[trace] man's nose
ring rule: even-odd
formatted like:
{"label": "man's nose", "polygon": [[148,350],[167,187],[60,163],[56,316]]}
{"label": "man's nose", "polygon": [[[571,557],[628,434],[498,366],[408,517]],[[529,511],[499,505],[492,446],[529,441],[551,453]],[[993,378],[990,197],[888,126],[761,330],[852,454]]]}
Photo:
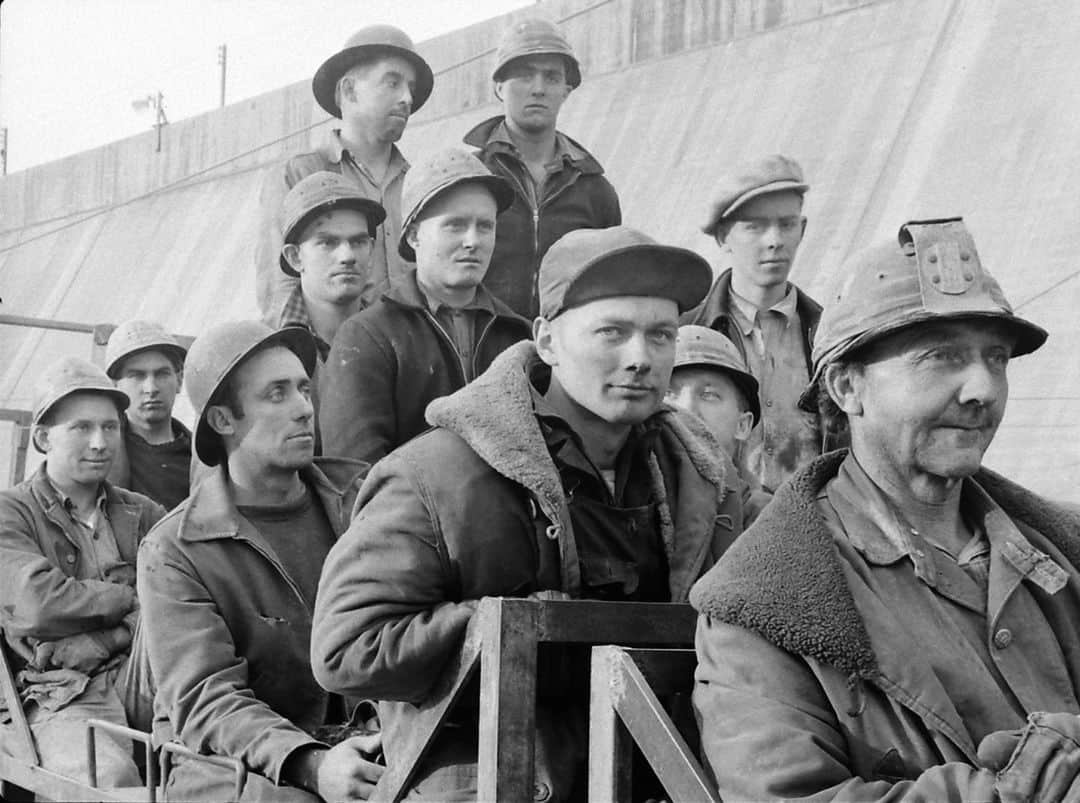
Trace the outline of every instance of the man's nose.
{"label": "man's nose", "polygon": [[1003,369],[993,367],[983,359],[977,359],[970,362],[965,369],[963,380],[959,393],[959,402],[964,403],[974,402],[984,406],[990,406],[1004,401],[1007,396],[1008,388],[1007,378]]}

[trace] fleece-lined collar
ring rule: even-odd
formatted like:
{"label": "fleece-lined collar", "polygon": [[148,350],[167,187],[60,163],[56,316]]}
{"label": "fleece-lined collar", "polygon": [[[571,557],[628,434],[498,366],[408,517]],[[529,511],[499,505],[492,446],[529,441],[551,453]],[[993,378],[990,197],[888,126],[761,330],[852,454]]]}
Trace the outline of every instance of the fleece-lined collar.
{"label": "fleece-lined collar", "polygon": [[[566,502],[560,478],[535,416],[529,382],[532,370],[540,361],[532,341],[522,341],[503,352],[481,376],[453,394],[433,401],[426,410],[427,422],[456,433],[496,472],[525,488],[533,496],[543,515],[558,528],[554,535],[560,539],[560,552],[573,551],[572,536]],[[661,442],[667,451],[684,455],[696,472],[712,486],[717,507],[725,494],[726,471],[722,451],[712,436],[696,418],[666,407],[655,415],[661,426]],[[672,551],[692,546],[671,535],[666,543],[671,561]],[[679,587],[693,580],[672,576],[673,599]],[[676,509],[671,512],[677,522],[682,512]],[[707,541],[712,535],[698,533],[698,538]]]}
{"label": "fleece-lined collar", "polygon": [[[698,611],[723,622],[752,630],[786,651],[817,660],[853,677],[871,680],[879,675],[879,667],[864,623],[857,609],[831,536],[815,502],[820,490],[836,475],[848,451],[842,450],[825,454],[796,473],[775,495],[772,503],[706,575],[694,586],[689,599]],[[1008,516],[1033,528],[1061,550],[1073,566],[1080,566],[1080,514],[1043,498],[984,468],[974,475],[975,481]]]}

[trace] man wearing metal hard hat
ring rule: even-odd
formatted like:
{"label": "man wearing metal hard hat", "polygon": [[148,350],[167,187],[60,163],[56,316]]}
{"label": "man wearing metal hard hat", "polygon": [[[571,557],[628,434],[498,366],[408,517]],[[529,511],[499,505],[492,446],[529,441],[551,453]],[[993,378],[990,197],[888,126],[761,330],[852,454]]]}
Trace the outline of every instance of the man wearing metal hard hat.
{"label": "man wearing metal hard hat", "polygon": [[566,232],[581,228],[604,228],[621,224],[620,202],[597,159],[578,143],[557,129],[559,111],[573,89],[581,83],[580,65],[567,39],[555,24],[540,18],[526,18],[515,23],[505,31],[497,51],[493,77],[495,95],[503,105],[503,113],[478,124],[465,135],[464,143],[479,149],[479,156],[494,174],[505,177],[513,189],[513,203],[501,217],[487,283],[493,293],[519,314],[532,321],[539,309],[537,278],[540,263],[547,249]]}
{"label": "man wearing metal hard hat", "polygon": [[429,402],[457,390],[476,377],[507,347],[530,336],[529,324],[491,294],[484,282],[496,240],[497,223],[513,197],[507,181],[493,175],[476,157],[457,147],[436,153],[409,170],[403,187],[404,223],[398,250],[417,265],[375,304],[342,324],[332,347],[323,377],[319,415],[326,453],[374,462],[427,428],[423,413]]}
{"label": "man wearing metal hard hat", "polygon": [[724,799],[1075,800],[1080,780],[1080,514],[1040,497],[981,466],[1006,408],[1009,360],[1039,349],[1048,333],[1013,313],[998,284],[987,272],[961,219],[909,221],[895,240],[855,255],[841,268],[837,289],[828,296],[814,348],[813,383],[803,403],[823,406],[848,424],[852,449],[828,453],[798,472],[722,560],[695,586],[690,599],[700,613],[694,702],[701,725],[702,751]]}
{"label": "man wearing metal hard hat", "polygon": [[191,435],[186,426],[172,416],[173,407],[181,386],[186,349],[158,323],[133,319],[122,324],[111,333],[106,349],[106,373],[127,396],[130,402],[122,421],[122,443],[108,478],[117,485],[147,495],[170,510],[188,496],[191,458]]}
{"label": "man wearing metal hard hat", "polygon": [[[379,697],[389,767],[400,761],[403,742],[483,595],[684,602],[692,583],[741,531],[741,499],[732,489],[719,446],[698,419],[663,404],[674,357],[678,315],[703,299],[712,275],[707,264],[692,251],[661,245],[634,229],[616,227],[570,232],[548,250],[540,270],[540,316],[534,324],[534,340],[509,347],[476,381],[428,406],[427,419],[434,427],[377,462],[362,490],[351,527],[330,552],[321,581],[312,640],[313,670],[325,686],[345,694]],[[544,799],[566,800],[580,780],[586,749],[583,731],[569,723],[580,721],[586,701],[570,686],[545,704],[538,736],[537,780]],[[461,799],[476,794],[476,722],[473,702],[460,710],[459,738],[438,738],[412,793],[427,799]]]}
{"label": "man wearing metal hard hat", "polygon": [[[146,496],[113,486],[106,478],[121,442],[121,418],[129,400],[97,365],[70,356],[46,369],[35,390],[31,439],[46,460],[32,477],[0,494],[0,622],[5,640],[15,654],[17,686],[43,769],[78,779],[87,774],[86,721],[92,718],[126,726],[124,671],[139,615],[135,589],[136,556],[140,541],[166,511]],[[103,787],[139,787],[140,781],[129,743],[98,730],[96,755],[97,781]]]}
{"label": "man wearing metal hard hat", "polygon": [[772,492],[800,466],[821,453],[823,433],[815,416],[799,410],[797,401],[810,376],[813,336],[822,308],[788,279],[806,226],[802,202],[808,187],[799,164],[785,155],[771,154],[744,162],[719,179],[708,207],[702,231],[716,240],[727,263],[703,304],[683,318],[683,323],[706,326],[722,332],[736,344],[759,385],[763,406],[760,424],[755,427],[744,451],[755,483]]}
{"label": "man wearing metal hard hat", "polygon": [[[212,468],[193,489],[192,494],[151,532],[140,553],[138,591],[144,618],[137,658],[156,687],[153,704],[155,739],[178,740],[195,751],[238,759],[248,769],[242,799],[314,801],[366,798],[383,769],[366,757],[378,750],[378,735],[351,735],[339,725],[350,717],[341,698],[324,692],[310,673],[309,638],[316,587],[325,554],[343,530],[366,466],[354,461],[315,459],[310,377],[317,358],[315,340],[302,326],[275,330],[252,320],[214,326],[194,341],[187,357],[184,384],[197,416],[194,441],[198,458]],[[233,772],[191,762],[179,764],[169,777],[168,796],[183,800],[225,800],[233,798]]]}
{"label": "man wearing metal hard hat", "polygon": [[311,84],[316,102],[331,116],[341,121],[341,127],[333,130],[325,144],[314,151],[289,158],[281,172],[270,171],[264,184],[260,202],[263,213],[265,234],[256,253],[257,297],[265,319],[276,325],[281,306],[296,282],[278,271],[282,242],[281,206],[284,195],[303,177],[322,170],[339,173],[366,197],[381,204],[387,215],[380,235],[374,240],[371,257],[373,290],[369,299],[374,299],[409,268],[395,249],[401,233],[400,203],[403,178],[409,164],[396,146],[411,115],[424,105],[433,89],[433,73],[406,33],[390,25],[371,25],[351,35],[341,50],[328,58],[317,70]]}

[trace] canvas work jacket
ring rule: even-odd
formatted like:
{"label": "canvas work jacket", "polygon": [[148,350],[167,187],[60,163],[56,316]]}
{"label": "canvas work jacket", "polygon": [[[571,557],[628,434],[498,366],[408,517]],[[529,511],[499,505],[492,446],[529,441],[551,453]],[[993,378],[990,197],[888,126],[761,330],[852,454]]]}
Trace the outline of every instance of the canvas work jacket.
{"label": "canvas work jacket", "polygon": [[[333,701],[312,676],[308,660],[312,613],[297,584],[265,538],[236,510],[225,469],[218,465],[208,471],[187,500],[165,517],[147,538],[140,551],[138,590],[144,616],[137,643],[156,689],[153,727],[156,740],[177,739],[194,751],[240,759],[250,771],[280,784],[283,763],[295,749],[317,743],[311,732],[325,723]],[[300,474],[327,515],[335,536],[345,530],[351,505],[367,467],[354,461],[319,458]],[[176,799],[192,799],[190,789],[179,779],[169,788]]]}
{"label": "canvas work jacket", "polygon": [[550,246],[567,232],[582,228],[605,228],[622,224],[621,209],[615,189],[607,179],[599,162],[581,144],[557,131],[558,164],[549,174],[537,198],[526,176],[528,172],[506,131],[502,115],[481,122],[466,134],[463,142],[480,150],[478,156],[493,173],[508,180],[515,192],[512,206],[500,214],[497,221],[495,248],[485,282],[489,290],[516,312],[531,321],[539,312],[537,280],[540,261]]}
{"label": "canvas work jacket", "polygon": [[[459,642],[480,596],[524,596],[543,589],[557,589],[579,598],[582,584],[567,498],[534,412],[529,376],[540,361],[531,342],[514,345],[496,359],[487,372],[461,390],[429,405],[427,418],[435,427],[375,464],[362,489],[352,525],[328,556],[317,600],[311,664],[321,683],[341,693],[379,698],[388,760],[392,763],[423,703]],[[671,601],[685,601],[691,585],[741,532],[742,501],[728,483],[735,470],[696,418],[668,408],[655,415],[658,431],[651,460],[655,460],[661,523]],[[457,761],[476,763],[475,744],[462,735]],[[560,750],[574,747],[568,739]]]}
{"label": "canvas work jacket", "polygon": [[[980,689],[993,689],[993,702],[998,699],[997,685],[947,684],[926,656],[951,651],[948,667],[960,671],[973,653],[962,638],[927,643],[913,638],[908,607],[882,595],[862,552],[852,546],[859,534],[849,537],[829,529],[817,501],[847,455],[842,451],[825,455],[798,472],[722,560],[696,584],[690,600],[700,613],[694,703],[701,729],[703,755],[724,799],[906,800],[955,801],[995,799],[995,773],[978,765],[976,740],[960,713],[997,703],[968,699]],[[1026,648],[1035,631],[1058,632],[1062,665],[1050,668],[1039,681],[1011,670],[1005,654],[998,665],[1017,701],[1038,698],[1044,709],[1075,714],[1080,657],[1071,633],[1080,610],[1080,514],[1034,495],[984,468],[971,478],[1016,527],[1015,544],[1006,545],[1006,561],[1013,546],[1017,579],[1006,584],[999,611],[987,617],[987,652]],[[943,573],[920,580],[905,558],[880,570],[909,584],[933,583],[943,595],[954,595]],[[1062,568],[1069,578],[1064,586],[1048,592],[1034,580],[1044,558]],[[1021,619],[1020,587],[1041,609],[1039,626]],[[942,606],[939,628],[950,621]],[[1022,727],[1024,711],[1012,715]],[[1005,712],[992,711],[1000,722]]]}

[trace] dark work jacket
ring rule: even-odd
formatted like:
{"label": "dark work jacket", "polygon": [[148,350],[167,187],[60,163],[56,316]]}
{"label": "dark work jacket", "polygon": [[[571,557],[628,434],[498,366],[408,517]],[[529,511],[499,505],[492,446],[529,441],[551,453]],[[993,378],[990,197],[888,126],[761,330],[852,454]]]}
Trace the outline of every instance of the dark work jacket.
{"label": "dark work jacket", "polygon": [[463,142],[479,149],[478,156],[493,173],[508,180],[515,192],[511,207],[499,215],[496,230],[496,245],[484,286],[516,312],[531,320],[539,313],[537,278],[540,261],[550,246],[568,231],[584,228],[604,228],[620,225],[622,220],[618,197],[598,161],[578,143],[561,133],[557,133],[564,154],[562,166],[546,180],[538,207],[534,207],[530,194],[522,184],[520,173],[526,170],[514,145],[491,136],[505,118],[500,115],[481,122],[464,136]]}
{"label": "dark work jacket", "polygon": [[[429,403],[466,385],[466,377],[452,340],[430,312],[413,270],[371,307],[351,316],[338,330],[320,380],[320,423],[324,454],[374,462],[427,428],[423,413]],[[495,357],[512,344],[531,336],[530,325],[498,300],[492,298],[495,314],[477,313],[473,376],[479,376]],[[482,285],[477,292],[487,292]]]}

